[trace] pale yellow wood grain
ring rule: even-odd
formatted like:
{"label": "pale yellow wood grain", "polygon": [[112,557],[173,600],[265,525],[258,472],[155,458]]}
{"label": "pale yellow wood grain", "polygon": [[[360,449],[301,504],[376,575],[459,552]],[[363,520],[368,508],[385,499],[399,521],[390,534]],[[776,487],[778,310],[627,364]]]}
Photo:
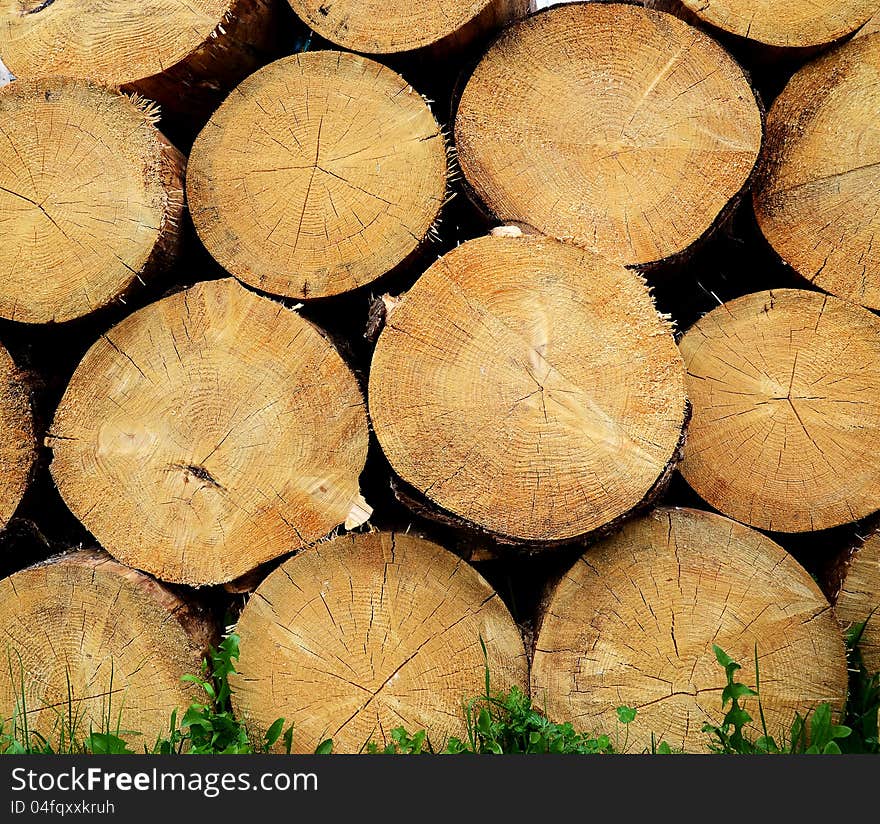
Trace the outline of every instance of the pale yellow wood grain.
{"label": "pale yellow wood grain", "polygon": [[486,581],[467,563],[434,543],[407,534],[374,532],[340,537],[297,554],[272,573],[252,595],[238,623],[241,656],[231,681],[235,713],[255,728],[267,728],[279,715],[294,723],[294,752],[309,753],[326,738],[333,738],[335,752],[358,752],[367,742],[390,743],[390,731],[402,725],[411,731],[427,730],[435,749],[442,749],[448,736],[466,737],[462,700],[485,693],[485,669],[488,664],[494,690],[505,691],[515,685],[527,691],[528,671],[522,637],[503,602]]}
{"label": "pale yellow wood grain", "polygon": [[[784,550],[762,534],[720,516],[696,510],[663,508],[630,523],[618,534],[589,549],[560,582],[548,600],[538,634],[531,676],[533,701],[557,721],[570,720],[577,729],[600,732],[619,729],[615,708],[626,705],[637,710],[636,720],[619,734],[631,753],[650,748],[652,736],[686,752],[705,752],[708,738],[702,730],[703,723],[718,723],[723,716],[721,693],[726,682],[724,669],[717,663],[712,647],[716,644],[742,666],[735,679],[754,687],[758,681],[754,660],[757,653],[762,701],[769,732],[779,740],[788,733],[796,711],[804,714],[827,700],[839,713],[847,693],[847,668],[842,634],[828,603],[812,579]],[[744,700],[755,721],[750,725],[754,737],[762,733],[755,699]]]}
{"label": "pale yellow wood grain", "polygon": [[228,279],[203,283],[139,310],[95,342],[74,374],[56,414],[48,441],[53,448],[52,474],[68,506],[113,557],[165,580],[198,585],[228,581],[271,559],[319,539],[364,509],[357,482],[366,458],[368,434],[363,399],[355,378],[329,341],[297,313]]}

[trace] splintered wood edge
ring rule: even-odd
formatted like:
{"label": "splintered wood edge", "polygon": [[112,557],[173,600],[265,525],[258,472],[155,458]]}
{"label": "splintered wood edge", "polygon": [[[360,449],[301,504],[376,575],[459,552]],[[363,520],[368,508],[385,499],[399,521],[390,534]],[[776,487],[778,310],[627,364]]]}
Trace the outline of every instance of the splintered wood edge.
{"label": "splintered wood edge", "polygon": [[[227,44],[227,29],[234,30],[238,19],[252,17],[255,10],[269,8],[264,0],[210,0],[214,15],[207,12],[201,15],[186,2],[165,3],[165,8],[155,10],[142,19],[135,15],[126,22],[138,22],[140,42],[150,42],[154,48],[126,52],[114,60],[97,58],[95,49],[74,56],[73,48],[57,49],[57,40],[39,44],[53,57],[40,61],[33,51],[40,25],[51,19],[46,28],[52,33],[81,30],[82,26],[70,25],[69,18],[90,13],[99,24],[104,25],[101,13],[70,4],[24,0],[24,4],[34,7],[20,15],[8,14],[9,18],[19,17],[18,25],[23,31],[13,40],[10,36],[13,20],[0,30],[6,37],[0,36],[0,47],[10,71],[18,77],[54,75],[93,77],[100,82],[117,87],[155,79],[178,67],[204,58],[207,51],[224,47],[236,50],[235,40]],[[156,44],[162,41],[156,34],[155,28],[172,36],[180,26],[188,34],[165,53],[160,52]],[[184,10],[191,13],[195,19],[177,21],[174,14]],[[17,49],[14,45],[19,39],[27,44]],[[154,37],[146,38],[144,31],[152,31]],[[199,6],[206,6],[209,0],[199,0]],[[86,29],[86,36],[95,33]],[[112,46],[106,49],[112,55]]]}
{"label": "splintered wood edge", "polygon": [[487,557],[492,558],[507,557],[510,553],[527,555],[583,543],[588,545],[617,532],[628,521],[652,509],[665,492],[683,457],[688,427],[692,414],[692,405],[687,399],[684,421],[679,441],[670,460],[642,501],[606,524],[582,535],[554,541],[536,542],[497,532],[479,524],[468,521],[456,514],[437,505],[416,488],[394,473],[391,479],[391,487],[396,499],[416,515],[463,532],[486,536],[498,544],[498,551],[491,551]]}

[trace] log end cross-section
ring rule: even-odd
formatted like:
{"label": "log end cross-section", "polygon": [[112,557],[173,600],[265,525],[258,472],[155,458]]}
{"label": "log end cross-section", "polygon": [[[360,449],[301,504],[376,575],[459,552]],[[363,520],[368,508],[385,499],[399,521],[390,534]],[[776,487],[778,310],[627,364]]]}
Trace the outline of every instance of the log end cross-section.
{"label": "log end cross-section", "polygon": [[378,440],[396,473],[419,494],[453,516],[514,542],[557,543],[597,531],[641,506],[661,489],[675,464],[688,413],[683,365],[668,323],[659,316],[643,279],[625,268],[574,246],[537,235],[513,238],[487,237],[467,242],[437,261],[397,304],[380,337],[373,358],[369,388],[370,413]]}
{"label": "log end cross-section", "polygon": [[340,537],[297,554],[275,571],[255,590],[238,623],[241,657],[231,681],[236,713],[259,729],[266,729],[279,715],[294,723],[294,750],[309,753],[324,739],[332,738],[336,752],[359,752],[368,742],[389,743],[392,729],[402,726],[413,732],[426,728],[436,749],[442,748],[448,737],[466,735],[462,701],[485,693],[485,668],[489,668],[493,689],[504,691],[515,685],[527,690],[527,663],[521,634],[502,601],[486,581],[460,558],[430,542],[410,535],[372,532]]}
{"label": "log end cross-section", "polygon": [[750,85],[738,64],[706,34],[671,15],[624,4],[582,3],[548,9],[506,29],[481,61],[464,88],[456,114],[455,137],[462,171],[472,191],[500,221],[524,223],[548,235],[568,240],[626,264],[647,264],[679,254],[707,233],[748,181],[759,154],[763,119]]}
{"label": "log end cross-section", "polygon": [[115,558],[164,580],[198,585],[228,581],[273,558],[317,540],[351,518],[360,523],[367,508],[359,493],[358,480],[366,459],[368,432],[363,399],[355,378],[330,342],[311,324],[273,300],[251,293],[231,278],[202,284],[143,308],[101,337],[91,348],[73,376],[57,412],[48,441],[54,452],[52,474],[69,508]]}
{"label": "log end cross-section", "polygon": [[880,457],[876,449],[880,428],[880,319],[864,308],[818,292],[786,289],[754,293],[724,304],[703,317],[682,338],[680,346],[688,371],[688,395],[694,407],[680,472],[697,493],[724,514],[758,528],[786,532],[804,532],[825,529],[863,518],[880,508]]}
{"label": "log end cross-section", "polygon": [[183,175],[184,157],[155,129],[156,107],[86,82],[53,79],[17,80],[0,91],[0,317],[33,324],[70,320],[103,307],[168,266],[179,248],[181,219],[184,209]]}
{"label": "log end cross-section", "polygon": [[446,196],[447,162],[445,139],[426,102],[399,74],[363,56],[331,51],[298,54],[268,65],[242,83],[212,117],[193,146],[187,181],[189,205],[198,234],[215,259],[238,279],[268,292],[303,299],[324,297],[357,288],[382,276],[414,254],[427,239]]}
{"label": "log end cross-section", "polygon": [[767,139],[753,197],[755,213],[764,235],[780,256],[800,274],[824,290],[874,309],[880,309],[880,212],[877,193],[880,188],[880,36],[864,36],[811,63],[796,73],[772,106],[767,119]]}
{"label": "log end cross-section", "polygon": [[[616,707],[629,706],[639,712],[627,731],[629,748],[636,752],[651,746],[651,736],[688,752],[705,752],[707,737],[701,726],[721,720],[725,673],[716,660],[712,645],[717,645],[743,666],[736,679],[754,687],[758,682],[768,731],[779,740],[788,733],[796,711],[804,714],[826,701],[839,713],[847,694],[847,667],[842,635],[829,605],[813,580],[784,550],[762,534],[720,516],[695,510],[661,509],[627,525],[621,533],[588,550],[560,582],[548,601],[537,638],[532,671],[534,705],[545,706],[551,719],[572,721],[579,730],[607,730],[616,727]],[[755,699],[745,699],[755,720],[753,736],[761,735]]]}
{"label": "log end cross-section", "polygon": [[67,554],[14,574],[0,582],[0,714],[5,732],[14,727],[22,737],[25,728],[43,736],[55,746],[62,740],[81,742],[92,732],[119,732],[134,752],[151,748],[160,734],[167,734],[172,710],[182,714],[198,694],[180,679],[182,675],[200,673],[202,655],[214,640],[212,627],[199,610],[192,607],[151,578],[115,562],[102,552],[87,550]]}

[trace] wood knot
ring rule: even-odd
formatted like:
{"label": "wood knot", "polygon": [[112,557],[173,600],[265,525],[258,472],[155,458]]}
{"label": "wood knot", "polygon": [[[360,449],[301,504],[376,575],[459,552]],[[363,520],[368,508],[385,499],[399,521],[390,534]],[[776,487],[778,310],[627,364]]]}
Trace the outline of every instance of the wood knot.
{"label": "wood knot", "polygon": [[30,15],[39,13],[53,4],[56,0],[44,0],[32,9],[25,9],[22,11],[22,15]]}
{"label": "wood knot", "polygon": [[207,469],[200,465],[188,464],[173,464],[173,468],[182,470],[192,476],[219,490],[226,490],[212,475]]}

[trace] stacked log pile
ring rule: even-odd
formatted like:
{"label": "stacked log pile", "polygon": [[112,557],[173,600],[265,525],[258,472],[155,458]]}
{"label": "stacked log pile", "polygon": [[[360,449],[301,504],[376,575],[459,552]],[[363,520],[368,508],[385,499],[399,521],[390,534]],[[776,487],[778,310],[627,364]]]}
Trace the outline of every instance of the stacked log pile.
{"label": "stacked log pile", "polygon": [[523,0],[459,0],[449,3],[234,0],[71,6],[67,3],[0,3],[0,63],[15,77],[0,90],[0,627],[10,668],[0,668],[0,722],[25,717],[45,735],[68,704],[85,726],[121,705],[125,735],[146,743],[191,697],[179,676],[194,671],[229,609],[236,612],[242,654],[232,681],[234,711],[258,732],[282,715],[295,725],[294,750],[307,752],[329,737],[340,752],[387,741],[393,727],[427,728],[435,744],[463,734],[461,700],[483,692],[486,663],[495,689],[523,688],[552,718],[591,732],[609,729],[621,704],[638,709],[630,746],[640,751],[656,736],[685,751],[700,751],[725,683],[713,643],[743,664],[742,681],[761,679],[765,720],[773,734],[822,701],[840,711],[848,691],[843,629],[864,622],[863,661],[878,668],[880,462],[874,448],[880,424],[880,268],[878,170],[880,159],[880,0],[783,4],[754,0],[566,4],[528,15]]}

